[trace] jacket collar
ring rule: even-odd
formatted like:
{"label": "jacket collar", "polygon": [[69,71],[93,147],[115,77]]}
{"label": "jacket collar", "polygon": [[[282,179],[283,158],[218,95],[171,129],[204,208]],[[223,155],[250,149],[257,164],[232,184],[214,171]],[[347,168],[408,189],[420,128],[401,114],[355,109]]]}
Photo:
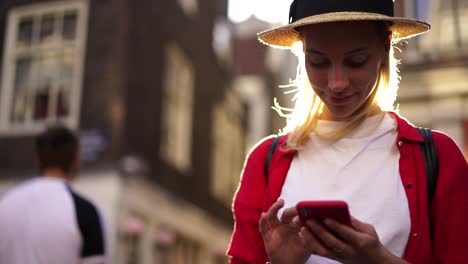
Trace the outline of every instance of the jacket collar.
{"label": "jacket collar", "polygon": [[400,141],[401,139],[405,139],[409,141],[412,141],[420,143],[421,142],[425,142],[423,138],[419,133],[415,126],[412,124],[406,119],[402,117],[397,113],[393,111],[389,111],[388,113],[395,119],[397,123],[398,131],[397,141]]}

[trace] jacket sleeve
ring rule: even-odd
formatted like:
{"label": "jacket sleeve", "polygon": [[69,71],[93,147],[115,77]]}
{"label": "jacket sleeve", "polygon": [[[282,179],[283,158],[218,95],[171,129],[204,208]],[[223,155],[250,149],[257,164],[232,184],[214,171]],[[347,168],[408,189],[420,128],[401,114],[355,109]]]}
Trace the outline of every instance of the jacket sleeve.
{"label": "jacket sleeve", "polygon": [[433,246],[431,264],[448,264],[467,263],[468,257],[468,252],[467,248],[468,242],[468,165],[462,153],[453,140],[446,135],[435,132],[434,137],[437,148],[439,160],[439,175],[437,181],[437,186],[431,206],[431,220],[433,224]]}
{"label": "jacket sleeve", "polygon": [[234,219],[234,227],[229,248],[227,253],[230,258],[230,263],[235,264],[245,263],[256,264],[264,264],[268,258],[264,246],[263,240],[259,231],[259,221],[261,214],[266,191],[266,179],[263,171],[265,164],[268,148],[272,139],[267,139],[255,146],[248,156],[243,168],[239,185],[236,194],[234,198],[232,207]]}

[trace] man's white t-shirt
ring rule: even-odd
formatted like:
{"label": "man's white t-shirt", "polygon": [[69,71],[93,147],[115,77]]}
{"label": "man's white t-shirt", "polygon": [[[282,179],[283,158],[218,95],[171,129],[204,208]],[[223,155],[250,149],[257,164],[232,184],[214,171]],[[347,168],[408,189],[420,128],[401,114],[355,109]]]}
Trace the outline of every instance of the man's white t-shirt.
{"label": "man's white t-shirt", "polygon": [[48,177],[40,177],[28,181],[0,196],[0,263],[29,264],[63,264],[104,263],[105,257],[105,242],[101,218],[97,209],[92,203],[75,193],[68,185],[65,180]]}

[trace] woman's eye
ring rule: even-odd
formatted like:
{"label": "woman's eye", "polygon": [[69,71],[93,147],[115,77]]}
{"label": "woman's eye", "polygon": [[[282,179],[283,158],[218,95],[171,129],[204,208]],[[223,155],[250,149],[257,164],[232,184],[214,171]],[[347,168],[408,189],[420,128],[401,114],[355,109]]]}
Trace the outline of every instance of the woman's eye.
{"label": "woman's eye", "polygon": [[312,57],[308,60],[310,64],[311,65],[315,67],[326,67],[328,64],[328,60],[323,58],[316,57]]}
{"label": "woman's eye", "polygon": [[365,65],[368,60],[368,57],[366,56],[357,56],[355,57],[349,58],[346,62],[349,66],[355,68],[360,67],[364,65]]}

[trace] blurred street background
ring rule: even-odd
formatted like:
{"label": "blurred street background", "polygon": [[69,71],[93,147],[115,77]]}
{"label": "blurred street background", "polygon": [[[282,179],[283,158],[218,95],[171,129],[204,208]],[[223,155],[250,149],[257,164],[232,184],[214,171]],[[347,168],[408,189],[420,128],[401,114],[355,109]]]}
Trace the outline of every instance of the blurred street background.
{"label": "blurred street background", "polygon": [[[246,154],[259,139],[279,131],[286,123],[272,108],[275,97],[285,107],[291,106],[291,97],[277,86],[287,84],[295,75],[297,61],[290,51],[270,49],[256,41],[256,33],[287,22],[291,0],[0,0],[0,194],[19,183],[36,175],[33,137],[48,124],[59,121],[65,123],[79,133],[82,145],[81,156],[83,163],[80,175],[72,185],[100,206],[106,219],[111,263],[122,264],[164,263],[171,264],[215,264],[228,263],[225,255],[233,225],[230,207]],[[398,102],[400,113],[416,125],[444,131],[452,137],[468,157],[468,0],[395,0],[396,15],[411,17],[429,21],[433,27],[431,33],[399,45],[403,52],[399,53],[401,78]]]}

